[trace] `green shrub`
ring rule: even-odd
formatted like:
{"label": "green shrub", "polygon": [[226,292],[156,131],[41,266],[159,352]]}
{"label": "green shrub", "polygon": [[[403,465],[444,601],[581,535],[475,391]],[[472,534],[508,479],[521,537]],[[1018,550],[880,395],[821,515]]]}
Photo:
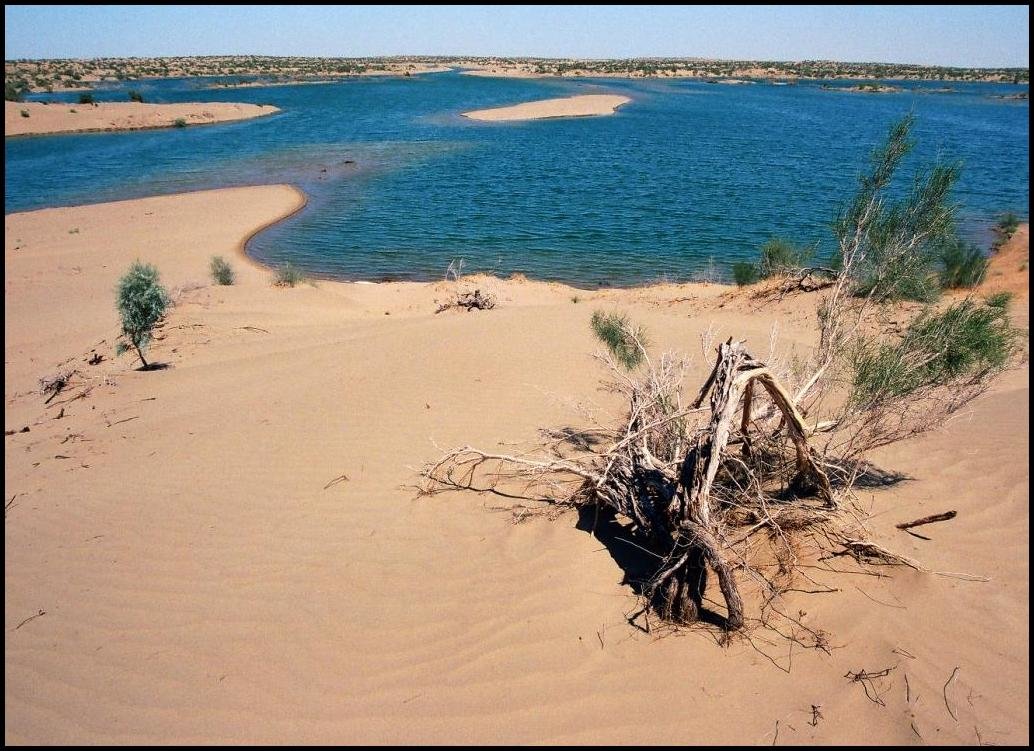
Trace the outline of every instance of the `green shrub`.
{"label": "green shrub", "polygon": [[759,280],[759,273],[756,264],[748,262],[735,262],[732,267],[732,271],[734,280],[737,285],[742,286],[753,284]]}
{"label": "green shrub", "polygon": [[220,256],[215,256],[211,258],[210,267],[210,272],[212,277],[216,284],[226,286],[234,284],[235,278],[235,273],[232,267]]}
{"label": "green shrub", "polygon": [[939,260],[941,265],[940,278],[940,284],[943,289],[952,289],[976,286],[982,282],[987,270],[988,260],[982,251],[974,245],[965,243],[956,237],[944,244],[941,250]]}
{"label": "green shrub", "polygon": [[88,93],[84,92],[79,94],[78,99],[78,103],[82,105],[95,104],[95,99],[92,93]]}
{"label": "green shrub", "polygon": [[852,378],[851,401],[856,404],[877,404],[913,394],[923,388],[963,383],[981,379],[1004,368],[1015,349],[1018,333],[1009,323],[1007,309],[1008,299],[995,296],[995,300],[981,304],[971,299],[961,301],[940,312],[926,311],[911,323],[900,341],[894,343],[863,341],[857,343],[851,358]]}
{"label": "green shrub", "polygon": [[761,249],[761,254],[758,264],[758,273],[761,278],[767,278],[781,272],[806,266],[813,256],[814,252],[812,248],[797,247],[792,243],[780,238],[771,238]]}
{"label": "green shrub", "polygon": [[130,90],[126,93],[128,94],[128,99],[133,102],[143,103],[144,101],[143,95],[137,90]]}
{"label": "green shrub", "polygon": [[274,281],[275,286],[286,287],[293,287],[305,281],[305,276],[302,271],[288,262],[277,269]]}
{"label": "green shrub", "polygon": [[129,344],[135,349],[145,369],[150,367],[143,355],[150,341],[153,328],[164,315],[170,303],[169,295],[159,283],[159,272],[154,266],[135,261],[119,281],[117,292],[117,307],[122,321],[122,334],[129,343],[120,342],[117,351],[120,355],[129,349]]}
{"label": "green shrub", "polygon": [[178,118],[173,123],[174,127],[181,128],[185,128],[187,124],[186,120],[183,118]]}
{"label": "green shrub", "polygon": [[988,307],[998,309],[1007,309],[1013,297],[1012,293],[1008,291],[1001,291],[1003,292],[994,293],[985,298],[985,303]]}
{"label": "green shrub", "polygon": [[28,110],[22,109],[20,112],[21,117],[25,118],[29,118],[30,114]]}
{"label": "green shrub", "polygon": [[608,348],[615,360],[629,370],[633,370],[642,362],[647,344],[644,329],[633,326],[625,314],[613,313],[605,313],[601,311],[594,311],[591,320],[591,327],[596,337]]}

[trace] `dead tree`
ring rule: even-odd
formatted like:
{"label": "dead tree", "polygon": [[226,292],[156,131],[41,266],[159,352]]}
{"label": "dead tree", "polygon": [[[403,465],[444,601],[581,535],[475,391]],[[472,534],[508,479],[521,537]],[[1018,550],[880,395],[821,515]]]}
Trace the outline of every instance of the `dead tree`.
{"label": "dead tree", "polygon": [[[594,505],[622,515],[633,523],[634,533],[661,561],[646,588],[646,597],[664,619],[684,624],[698,620],[709,569],[715,573],[727,608],[727,628],[736,630],[744,624],[744,607],[732,566],[726,558],[726,505],[712,493],[717,483],[729,484],[728,449],[733,436],[746,454],[756,453],[768,471],[752,480],[754,487],[764,487],[783,466],[781,445],[787,440],[794,446],[793,471],[786,484],[795,494],[817,496],[829,507],[835,504],[828,477],[815,460],[807,439],[808,429],[785,389],[765,365],[753,358],[740,341],[721,344],[713,371],[692,408],[681,409],[681,372],[670,359],[663,361],[641,381],[625,377],[624,388],[630,399],[628,422],[607,450],[587,456],[541,460],[482,452],[467,446],[449,453],[425,472],[432,486],[472,488],[476,470],[485,462],[501,462],[518,473],[531,476],[566,475],[581,481],[574,493],[554,499],[574,505]],[[781,422],[751,437],[753,390],[758,383],[770,397]],[[690,432],[687,417],[704,411],[698,407],[710,392],[710,420]],[[742,418],[735,421],[742,404]]]}

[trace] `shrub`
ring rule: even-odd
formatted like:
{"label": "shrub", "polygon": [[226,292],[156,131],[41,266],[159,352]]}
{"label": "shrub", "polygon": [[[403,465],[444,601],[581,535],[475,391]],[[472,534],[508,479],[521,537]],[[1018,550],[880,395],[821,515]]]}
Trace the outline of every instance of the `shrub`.
{"label": "shrub", "polygon": [[1013,297],[1013,293],[1006,291],[1001,291],[1003,292],[994,293],[988,296],[985,300],[985,304],[989,307],[997,309],[1006,309],[1010,303]]}
{"label": "shrub", "polygon": [[185,128],[187,124],[186,120],[183,118],[178,118],[173,123],[174,127],[181,128]]}
{"label": "shrub", "polygon": [[740,286],[750,285],[758,281],[759,277],[758,267],[754,263],[746,262],[735,262],[732,267],[733,278],[736,284]]}
{"label": "shrub", "polygon": [[941,250],[939,260],[941,265],[940,278],[940,284],[943,289],[953,289],[967,287],[974,287],[982,282],[987,270],[988,260],[982,251],[974,245],[965,243],[956,237],[944,244]]}
{"label": "shrub", "polygon": [[915,116],[908,115],[891,126],[886,142],[873,152],[870,172],[862,176],[856,194],[838,213],[834,226],[840,254],[840,279],[853,282],[853,292],[877,301],[904,299],[928,300],[937,295],[937,285],[934,276],[937,252],[944,242],[954,237],[957,206],[948,199],[961,171],[960,163],[938,164],[916,175],[910,193],[898,201],[892,201],[887,193],[895,172],[915,144],[910,138]]}
{"label": "shrub", "polygon": [[980,304],[971,299],[961,301],[940,312],[926,311],[911,323],[900,341],[894,343],[862,341],[857,343],[851,362],[853,372],[851,401],[856,404],[874,405],[914,394],[921,389],[985,379],[989,375],[1004,368],[1015,349],[1018,332],[1009,324],[1007,308],[1008,299],[996,296],[994,300]]}
{"label": "shrub", "polygon": [[143,103],[144,101],[143,95],[137,90],[128,90],[128,99],[133,102]]}
{"label": "shrub", "polygon": [[761,255],[758,264],[758,273],[761,278],[767,278],[783,271],[802,267],[810,261],[814,252],[811,248],[798,247],[790,242],[780,238],[771,238],[761,249]]}
{"label": "shrub", "polygon": [[595,335],[608,349],[616,361],[629,370],[635,369],[643,360],[647,344],[644,329],[632,325],[626,315],[615,313],[606,313],[596,310],[591,317],[591,327]]}
{"label": "shrub", "polygon": [[220,256],[215,256],[211,258],[210,267],[210,272],[212,277],[216,284],[226,286],[234,284],[235,278],[235,273],[232,267]]}
{"label": "shrub", "polygon": [[306,280],[302,271],[288,262],[277,269],[274,281],[275,286],[286,287],[294,287]]}
{"label": "shrub", "polygon": [[991,251],[995,252],[1010,239],[1019,227],[1019,218],[1013,212],[1007,212],[1002,214],[992,230],[995,235],[995,238],[992,244]]}
{"label": "shrub", "polygon": [[29,118],[30,114],[28,110],[22,109],[20,112],[21,117],[25,118]]}
{"label": "shrub", "polygon": [[119,355],[128,350],[130,344],[135,349],[145,369],[150,367],[143,355],[150,341],[152,330],[165,313],[170,303],[168,292],[159,284],[158,270],[154,266],[135,261],[119,281],[117,292],[117,306],[122,322],[122,334],[129,343],[120,342],[117,351]]}
{"label": "shrub", "polygon": [[24,81],[16,81],[14,82],[5,80],[5,101],[23,102],[25,93],[30,89]]}
{"label": "shrub", "polygon": [[88,93],[84,92],[79,94],[78,99],[78,103],[82,105],[95,104],[95,99],[92,93]]}

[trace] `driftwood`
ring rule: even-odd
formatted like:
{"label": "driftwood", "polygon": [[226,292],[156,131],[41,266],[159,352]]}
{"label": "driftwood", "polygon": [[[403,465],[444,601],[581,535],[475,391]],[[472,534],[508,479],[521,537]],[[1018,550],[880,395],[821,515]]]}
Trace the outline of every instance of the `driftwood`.
{"label": "driftwood", "polygon": [[[826,510],[836,509],[830,481],[807,442],[809,431],[788,392],[765,364],[754,359],[740,342],[728,341],[720,345],[712,373],[690,409],[681,408],[681,366],[669,357],[663,360],[640,382],[623,375],[620,387],[630,400],[627,422],[610,447],[576,457],[538,459],[480,451],[468,446],[453,451],[425,470],[430,490],[440,487],[489,490],[475,485],[475,474],[487,463],[499,463],[519,474],[553,484],[553,502],[606,509],[630,520],[635,538],[660,561],[643,591],[648,603],[666,620],[685,624],[699,619],[709,571],[713,571],[727,606],[726,627],[732,631],[745,625],[744,605],[733,570],[741,564],[731,559],[727,527],[734,518],[752,525],[740,541],[757,528],[770,525],[778,529],[772,515],[784,512],[802,526],[827,519],[829,513],[801,504],[771,512],[766,506],[764,487],[779,479],[789,498],[817,497]],[[779,425],[769,429],[774,417],[752,432],[752,408],[757,404],[757,385],[770,399]],[[710,418],[694,430],[686,419],[697,412],[708,395]],[[563,494],[563,477],[578,484],[574,491]],[[745,483],[757,493],[738,491],[739,483]],[[730,454],[732,444],[741,447],[741,456]],[[791,455],[781,449],[787,443],[793,446]],[[746,467],[746,478],[732,477]],[[747,507],[751,498],[757,498],[757,506]]]}
{"label": "driftwood", "polygon": [[496,303],[495,297],[490,294],[482,295],[479,288],[472,293],[466,292],[458,294],[456,300],[440,305],[436,312],[439,313],[454,307],[465,308],[468,312],[475,309],[482,310],[486,310],[494,308]]}
{"label": "driftwood", "polygon": [[895,526],[899,529],[904,530],[936,522],[951,520],[957,516],[955,509],[950,511],[923,517],[910,522],[900,523]]}

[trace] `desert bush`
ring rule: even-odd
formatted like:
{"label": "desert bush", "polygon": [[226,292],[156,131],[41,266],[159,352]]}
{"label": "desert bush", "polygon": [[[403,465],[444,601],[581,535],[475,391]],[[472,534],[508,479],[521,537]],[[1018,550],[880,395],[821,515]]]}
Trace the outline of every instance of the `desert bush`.
{"label": "desert bush", "polygon": [[293,287],[305,281],[305,276],[302,271],[288,262],[281,266],[276,271],[274,282],[274,286],[287,287]]}
{"label": "desert bush", "polygon": [[1003,291],[994,293],[985,298],[985,302],[988,307],[1004,309],[1008,307],[1013,297],[1013,293],[1006,291]]}
{"label": "desert bush", "polygon": [[181,128],[185,128],[187,124],[186,120],[183,118],[178,118],[173,123],[174,127]]}
{"label": "desert bush", "polygon": [[120,280],[117,289],[117,307],[122,321],[122,335],[128,343],[119,342],[117,354],[128,351],[130,345],[135,349],[145,369],[150,367],[144,356],[155,326],[164,315],[170,303],[170,298],[166,290],[160,285],[158,271],[155,266],[135,261]]}
{"label": "desert bush", "polygon": [[757,269],[760,278],[767,278],[776,274],[805,266],[809,263],[814,254],[813,248],[799,247],[786,240],[774,237],[767,241],[761,248]]}
{"label": "desert bush", "polygon": [[25,118],[29,118],[30,114],[28,110],[22,109],[20,112],[21,117]]}
{"label": "desert bush", "polygon": [[626,315],[599,311],[594,311],[591,320],[591,327],[594,334],[608,349],[615,360],[628,370],[633,370],[642,362],[647,344],[644,330],[640,327],[632,324]]}
{"label": "desert bush", "polygon": [[759,272],[756,264],[749,262],[735,262],[732,267],[732,271],[734,280],[737,285],[742,286],[753,284],[759,280]]}
{"label": "desert bush", "polygon": [[79,94],[78,99],[78,103],[82,105],[95,104],[95,99],[92,93],[83,92]]}
{"label": "desert bush", "polygon": [[128,99],[133,102],[143,103],[144,101],[143,95],[137,90],[129,90],[127,93]]}
{"label": "desert bush", "polygon": [[213,256],[210,263],[210,272],[214,282],[219,285],[229,286],[234,284],[235,278],[235,273],[232,267],[220,256]]}
{"label": "desert bush", "polygon": [[937,427],[960,408],[985,390],[999,372],[1006,368],[1018,348],[1019,332],[1008,322],[1008,297],[995,296],[985,301],[966,299],[939,312],[931,309],[919,314],[900,338],[878,337],[858,337],[846,356],[850,383],[848,397],[836,421],[837,429],[826,449],[848,458],[857,457],[873,449]]}
{"label": "desert bush", "polygon": [[987,271],[988,259],[980,249],[974,245],[968,244],[957,238],[953,238],[943,244],[939,253],[940,271],[940,284],[943,289],[952,289],[976,286],[982,282]]}

